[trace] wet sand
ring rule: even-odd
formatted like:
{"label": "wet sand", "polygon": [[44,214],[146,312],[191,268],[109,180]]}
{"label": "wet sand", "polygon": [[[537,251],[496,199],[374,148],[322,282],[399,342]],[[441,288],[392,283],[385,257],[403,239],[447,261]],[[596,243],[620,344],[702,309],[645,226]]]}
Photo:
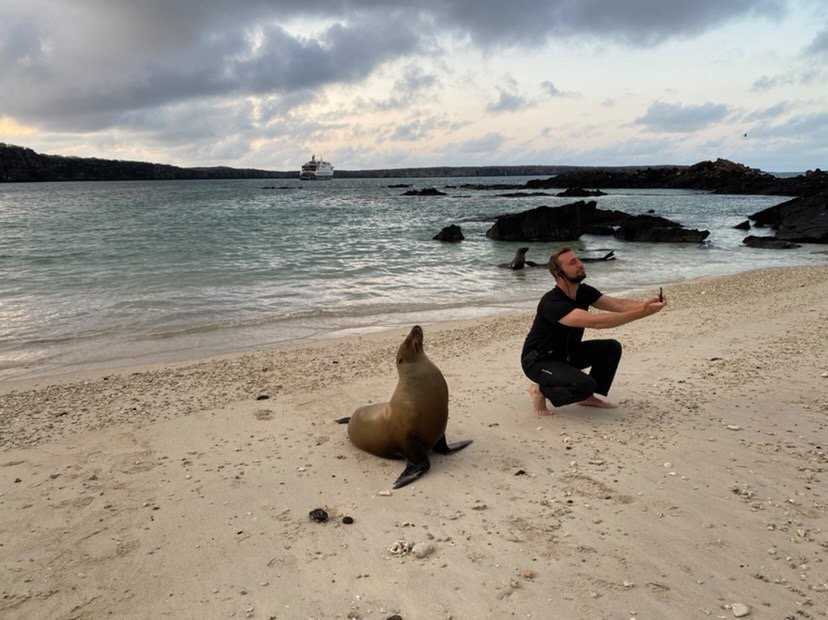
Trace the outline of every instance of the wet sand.
{"label": "wet sand", "polygon": [[[620,405],[615,411],[568,406],[541,420],[533,416],[517,356],[532,317],[527,313],[425,327],[426,352],[445,374],[451,393],[448,439],[472,438],[476,443],[456,455],[432,457],[432,470],[414,485],[385,494],[404,465],[363,454],[348,443],[345,428],[332,422],[361,405],[387,399],[396,383],[393,355],[403,330],[159,367],[100,372],[0,386],[0,617],[53,618],[143,617],[404,618],[731,618],[748,608],[750,618],[828,618],[828,485],[828,267],[767,270],[664,287],[670,305],[663,313],[620,328],[587,332],[586,338],[617,337],[626,349],[610,398]],[[314,508],[325,508],[331,519],[320,525],[307,517]]]}

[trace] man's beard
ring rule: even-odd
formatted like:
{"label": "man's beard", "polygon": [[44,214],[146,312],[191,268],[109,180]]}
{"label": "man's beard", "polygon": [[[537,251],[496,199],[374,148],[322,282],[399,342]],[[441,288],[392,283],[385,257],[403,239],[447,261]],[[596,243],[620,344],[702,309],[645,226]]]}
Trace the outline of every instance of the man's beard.
{"label": "man's beard", "polygon": [[586,274],[582,274],[574,277],[571,277],[565,274],[564,273],[564,277],[571,283],[574,284],[578,284],[583,281],[586,277]]}

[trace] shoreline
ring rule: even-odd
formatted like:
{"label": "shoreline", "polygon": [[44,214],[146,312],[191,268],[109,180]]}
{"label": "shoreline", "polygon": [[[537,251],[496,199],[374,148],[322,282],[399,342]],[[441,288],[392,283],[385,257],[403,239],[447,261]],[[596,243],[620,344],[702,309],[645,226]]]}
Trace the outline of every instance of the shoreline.
{"label": "shoreline", "polygon": [[[409,487],[387,492],[404,465],[358,451],[335,420],[364,404],[386,400],[396,382],[394,352],[407,328],[183,364],[86,377],[0,394],[0,475],[6,483],[0,491],[0,614],[31,618],[205,616],[248,618],[419,618],[548,617],[549,607],[565,618],[652,618],[731,617],[734,604],[747,605],[751,618],[828,618],[828,572],[823,554],[828,544],[828,433],[828,266],[757,271],[672,285],[665,291],[670,305],[660,314],[611,330],[587,331],[586,338],[618,337],[625,351],[610,397],[618,409],[559,408],[551,418],[534,418],[517,357],[532,313],[426,326],[424,349],[445,375],[450,390],[448,440],[472,439],[475,443],[455,455],[431,457],[432,470]],[[308,512],[321,507],[331,516],[327,524],[310,521]],[[404,551],[410,543],[422,543],[423,554]]]}
{"label": "shoreline", "polygon": [[[24,389],[28,386],[57,381],[71,381],[74,376],[97,377],[106,374],[126,373],[138,369],[155,369],[167,366],[177,366],[208,362],[213,359],[221,359],[273,350],[289,349],[319,344],[345,337],[396,332],[409,324],[400,318],[411,312],[400,310],[396,312],[367,316],[379,321],[352,326],[320,328],[312,334],[269,341],[262,344],[237,345],[219,344],[204,345],[200,347],[140,353],[138,357],[141,361],[134,363],[134,356],[125,353],[117,357],[42,369],[35,367],[7,378],[0,379],[0,394],[13,389]],[[442,315],[457,311],[468,311],[479,314],[471,318],[453,319],[438,318],[419,322],[424,326],[439,326],[533,312],[537,300],[533,297],[499,305],[488,302],[477,304],[454,304],[422,311],[426,314]],[[768,270],[808,268],[814,265],[803,264],[798,266],[768,267],[735,272],[731,274],[707,276],[676,280],[651,285],[652,287],[691,284],[721,277],[730,277]],[[601,287],[609,293],[622,296],[643,294],[649,287],[645,286],[636,286],[617,290],[607,287]],[[256,330],[262,326],[252,327],[228,327],[208,330],[229,333],[247,329]]]}

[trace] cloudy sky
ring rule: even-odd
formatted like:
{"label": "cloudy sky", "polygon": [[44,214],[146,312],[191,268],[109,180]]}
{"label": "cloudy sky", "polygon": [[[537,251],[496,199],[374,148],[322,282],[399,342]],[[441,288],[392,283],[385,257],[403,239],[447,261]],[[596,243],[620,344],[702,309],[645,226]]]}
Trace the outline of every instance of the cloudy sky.
{"label": "cloudy sky", "polygon": [[27,146],[46,153],[155,161],[180,165],[225,165],[294,170],[314,152],[344,169],[437,165],[516,164],[601,164],[688,163],[722,156],[773,171],[828,167],[828,2],[821,0],[443,0],[415,2],[379,0],[247,0],[79,0],[75,1],[1,0],[0,13],[0,141]]}

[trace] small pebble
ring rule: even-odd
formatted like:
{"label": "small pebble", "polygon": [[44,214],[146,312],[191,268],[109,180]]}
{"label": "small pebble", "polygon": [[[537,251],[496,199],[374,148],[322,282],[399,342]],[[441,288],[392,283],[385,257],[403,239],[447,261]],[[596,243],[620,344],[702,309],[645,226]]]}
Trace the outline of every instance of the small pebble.
{"label": "small pebble", "polygon": [[744,617],[750,615],[750,609],[747,605],[740,603],[734,603],[731,607],[731,611],[735,617]]}
{"label": "small pebble", "polygon": [[412,549],[412,553],[418,558],[422,559],[427,557],[434,552],[434,544],[426,542],[422,542],[420,543],[416,543]]}
{"label": "small pebble", "polygon": [[348,516],[344,516],[341,521],[345,524],[349,524],[349,525],[354,523],[354,519],[352,517]]}
{"label": "small pebble", "polygon": [[391,496],[392,494],[393,493],[389,490],[378,491],[377,495],[382,496]]}

